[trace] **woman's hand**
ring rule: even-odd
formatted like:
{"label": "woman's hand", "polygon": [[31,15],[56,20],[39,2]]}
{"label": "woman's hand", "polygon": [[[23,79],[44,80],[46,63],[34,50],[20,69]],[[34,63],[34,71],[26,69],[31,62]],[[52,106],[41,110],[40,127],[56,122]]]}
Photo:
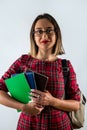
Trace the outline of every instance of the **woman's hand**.
{"label": "woman's hand", "polygon": [[52,105],[52,104],[54,97],[47,91],[42,92],[38,90],[34,90],[36,89],[32,90],[31,89],[31,94],[33,98],[33,101],[37,103],[35,104],[38,104],[42,106],[45,106]]}
{"label": "woman's hand", "polygon": [[63,100],[52,96],[48,91],[43,92],[33,89],[35,90],[31,90],[32,94],[31,92],[33,99],[33,100],[37,105],[44,106],[48,106],[49,105],[57,109],[63,110],[66,111],[74,111],[78,110],[80,105],[79,106],[79,101],[74,100],[70,99],[72,100]]}
{"label": "woman's hand", "polygon": [[39,106],[41,107],[37,106],[37,104],[36,103],[32,101],[33,102],[27,103],[29,104],[24,104],[22,111],[27,114],[35,115],[40,114],[43,109],[43,107]]}

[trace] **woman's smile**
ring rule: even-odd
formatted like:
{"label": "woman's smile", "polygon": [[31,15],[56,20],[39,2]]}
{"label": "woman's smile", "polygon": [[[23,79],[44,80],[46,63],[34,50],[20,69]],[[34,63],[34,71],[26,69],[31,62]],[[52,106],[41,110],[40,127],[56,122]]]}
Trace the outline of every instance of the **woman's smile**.
{"label": "woman's smile", "polygon": [[42,40],[41,43],[46,44],[47,44],[51,41],[47,40]]}

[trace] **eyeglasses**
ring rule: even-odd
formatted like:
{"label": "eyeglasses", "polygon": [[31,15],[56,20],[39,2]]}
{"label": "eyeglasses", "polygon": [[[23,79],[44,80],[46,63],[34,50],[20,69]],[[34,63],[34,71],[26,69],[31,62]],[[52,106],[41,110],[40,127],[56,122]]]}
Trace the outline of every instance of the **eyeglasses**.
{"label": "eyeglasses", "polygon": [[35,35],[36,36],[42,36],[43,34],[44,33],[45,33],[50,36],[52,36],[54,34],[55,30],[50,28],[48,28],[45,30],[39,29],[33,32]]}

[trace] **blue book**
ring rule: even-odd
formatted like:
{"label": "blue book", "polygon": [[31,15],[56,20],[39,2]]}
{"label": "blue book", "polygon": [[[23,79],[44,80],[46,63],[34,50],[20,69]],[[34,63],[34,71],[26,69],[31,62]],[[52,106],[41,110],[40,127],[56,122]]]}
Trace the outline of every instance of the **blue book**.
{"label": "blue book", "polygon": [[27,80],[29,84],[31,89],[37,89],[35,80],[34,76],[34,72],[30,71],[31,72],[26,72],[25,75]]}

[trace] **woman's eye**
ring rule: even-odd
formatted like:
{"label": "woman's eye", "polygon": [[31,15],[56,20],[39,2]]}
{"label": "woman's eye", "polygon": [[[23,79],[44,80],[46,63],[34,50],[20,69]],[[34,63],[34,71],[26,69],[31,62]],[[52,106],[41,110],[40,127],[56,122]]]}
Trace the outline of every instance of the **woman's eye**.
{"label": "woman's eye", "polygon": [[47,29],[46,32],[48,34],[52,31],[49,29]]}
{"label": "woman's eye", "polygon": [[38,34],[42,34],[44,32],[42,30],[38,30]]}

